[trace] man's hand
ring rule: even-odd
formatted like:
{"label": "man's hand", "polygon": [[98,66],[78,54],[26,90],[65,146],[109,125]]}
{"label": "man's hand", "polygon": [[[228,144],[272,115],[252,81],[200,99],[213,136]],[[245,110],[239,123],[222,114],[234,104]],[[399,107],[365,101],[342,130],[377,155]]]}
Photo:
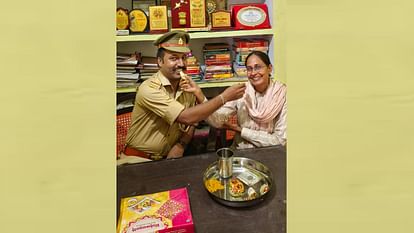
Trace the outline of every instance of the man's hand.
{"label": "man's hand", "polygon": [[235,100],[240,98],[244,95],[246,87],[244,83],[240,84],[236,84],[232,86],[229,87],[220,94],[223,96],[225,102]]}
{"label": "man's hand", "polygon": [[185,78],[181,78],[180,81],[179,85],[182,90],[186,92],[194,93],[195,94],[197,92],[201,92],[201,90],[197,84],[191,78],[186,75],[185,74]]}
{"label": "man's hand", "polygon": [[170,149],[170,150],[167,156],[167,159],[178,158],[179,158],[183,157],[184,149],[182,145],[177,143]]}
{"label": "man's hand", "polygon": [[186,92],[192,93],[196,96],[197,100],[198,103],[202,103],[204,101],[204,97],[205,98],[203,93],[199,86],[189,77],[186,74],[185,77],[183,76],[180,81],[179,85],[182,90]]}

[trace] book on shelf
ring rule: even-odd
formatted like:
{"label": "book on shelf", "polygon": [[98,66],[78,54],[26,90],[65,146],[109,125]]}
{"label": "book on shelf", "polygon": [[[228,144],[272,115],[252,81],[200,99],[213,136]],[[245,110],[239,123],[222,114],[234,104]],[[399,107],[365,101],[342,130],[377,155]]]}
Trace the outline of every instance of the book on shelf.
{"label": "book on shelf", "polygon": [[128,79],[117,79],[116,84],[118,89],[119,88],[134,87],[138,85],[139,83],[139,79],[132,80]]}
{"label": "book on shelf", "polygon": [[198,67],[193,68],[189,67],[187,67],[186,72],[188,75],[199,74],[200,72],[200,68]]}
{"label": "book on shelf", "polygon": [[199,62],[198,62],[196,57],[191,53],[189,53],[187,57],[187,64],[185,73],[193,80],[196,82],[199,82],[202,78],[202,77],[200,73],[200,67]]}
{"label": "book on shelf", "polygon": [[151,77],[153,77],[151,76],[155,73],[141,73],[140,76],[140,80],[145,80]]}
{"label": "book on shelf", "polygon": [[115,67],[119,70],[128,70],[126,71],[134,70],[138,67],[134,65],[130,66],[132,65],[118,65]]}
{"label": "book on shelf", "polygon": [[116,68],[117,73],[136,73],[136,68],[134,67],[130,69],[131,68],[117,67]]}
{"label": "book on shelf", "polygon": [[249,54],[250,53],[236,53],[236,58],[234,59],[235,61],[240,63],[243,64],[245,63],[246,59]]}
{"label": "book on shelf", "polygon": [[[224,51],[226,52],[222,52],[214,54],[213,55],[208,52],[205,52],[203,58],[204,56],[204,60],[210,60],[223,61],[227,61],[231,59],[231,51]],[[220,56],[215,56],[218,55]]]}
{"label": "book on shelf", "polygon": [[141,70],[138,72],[142,75],[152,75],[158,72],[158,70]]}
{"label": "book on shelf", "polygon": [[245,52],[249,53],[253,51],[261,51],[267,53],[269,49],[268,47],[253,47],[243,48],[233,47],[233,50],[237,52]]}
{"label": "book on shelf", "polygon": [[262,39],[234,39],[234,41],[233,46],[239,48],[243,48],[260,47],[268,47],[269,45],[269,44],[268,40]]}
{"label": "book on shelf", "polygon": [[201,81],[203,80],[201,75],[197,75],[199,76],[192,76],[192,80],[196,82],[197,83],[203,82]]}
{"label": "book on shelf", "polygon": [[231,59],[229,58],[225,58],[221,59],[204,59],[205,63],[229,63]]}
{"label": "book on shelf", "polygon": [[238,76],[247,76],[247,70],[245,66],[240,66],[236,64],[235,64],[233,68],[234,69],[234,73]]}
{"label": "book on shelf", "polygon": [[215,53],[213,54],[205,53],[204,59],[209,60],[230,60],[231,56],[231,54],[229,53]]}
{"label": "book on shelf", "polygon": [[118,73],[116,74],[117,80],[123,80],[121,79],[130,80],[138,80],[139,78],[139,73]]}
{"label": "book on shelf", "polygon": [[253,51],[261,51],[265,53],[268,53],[269,47],[269,43],[267,40],[263,39],[234,39],[233,48],[233,54],[235,58],[234,57],[233,67],[236,74],[241,75],[247,75],[247,73],[245,69],[245,62],[248,55]]}
{"label": "book on shelf", "polygon": [[233,77],[233,73],[229,73],[231,72],[227,73],[222,73],[206,74],[204,75],[204,79],[216,79],[229,78]]}
{"label": "book on shelf", "polygon": [[216,60],[212,61],[208,60],[209,61],[205,61],[205,65],[207,66],[214,65],[223,65],[230,64],[230,60],[226,61],[214,61]]}
{"label": "book on shelf", "polygon": [[205,73],[206,75],[215,74],[224,74],[231,73],[231,70],[227,70],[215,71],[207,71],[206,69]]}
{"label": "book on shelf", "polygon": [[121,85],[131,85],[129,84],[134,85],[136,83],[137,83],[138,80],[134,79],[136,80],[124,79],[117,79],[117,86],[118,84]]}
{"label": "book on shelf", "polygon": [[233,76],[231,65],[231,52],[230,50],[231,46],[227,43],[206,43],[203,48],[204,65],[204,80],[223,79],[232,78]]}
{"label": "book on shelf", "polygon": [[125,60],[121,61],[117,61],[117,65],[120,66],[135,66],[139,63],[138,62],[137,60]]}
{"label": "book on shelf", "polygon": [[214,50],[227,50],[225,49],[229,50],[230,49],[230,45],[227,43],[207,43],[203,46],[203,50],[205,51]]}
{"label": "book on shelf", "polygon": [[225,53],[230,52],[230,48],[224,48],[222,49],[206,50],[203,49],[203,53],[206,54],[210,55],[213,54],[221,54]]}
{"label": "book on shelf", "polygon": [[139,64],[137,67],[138,70],[153,70],[158,71],[159,69],[159,67],[158,66],[154,66]]}
{"label": "book on shelf", "polygon": [[121,88],[119,89],[126,88],[134,88],[140,85],[138,84],[140,83],[136,83],[132,84],[127,84],[129,85],[120,84],[118,85],[117,83],[117,88]]}
{"label": "book on shelf", "polygon": [[139,55],[136,53],[134,54],[117,54],[117,65],[120,66],[134,66],[138,64]]}
{"label": "book on shelf", "polygon": [[206,72],[214,72],[227,71],[225,72],[231,71],[232,68],[231,68],[230,64],[226,65],[211,66],[207,66],[206,68]]}
{"label": "book on shelf", "polygon": [[158,61],[156,57],[144,56],[143,55],[139,61],[139,64],[141,64],[145,66],[153,66],[157,67],[158,65]]}
{"label": "book on shelf", "polygon": [[196,70],[199,71],[200,70],[200,66],[198,65],[187,65],[186,68],[187,71],[192,71]]}

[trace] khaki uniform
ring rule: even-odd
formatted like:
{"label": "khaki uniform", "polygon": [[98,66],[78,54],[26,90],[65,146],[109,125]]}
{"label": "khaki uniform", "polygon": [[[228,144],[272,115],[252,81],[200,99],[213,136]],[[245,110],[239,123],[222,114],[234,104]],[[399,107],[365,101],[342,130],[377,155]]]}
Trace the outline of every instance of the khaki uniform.
{"label": "khaki uniform", "polygon": [[195,105],[195,97],[193,94],[184,92],[178,90],[175,97],[169,81],[160,71],[142,83],[137,90],[136,98],[132,114],[131,125],[127,133],[126,145],[133,148],[150,154],[153,156],[166,156],[172,147],[178,140],[184,131],[188,129],[186,125],[175,122],[179,114],[185,109]]}

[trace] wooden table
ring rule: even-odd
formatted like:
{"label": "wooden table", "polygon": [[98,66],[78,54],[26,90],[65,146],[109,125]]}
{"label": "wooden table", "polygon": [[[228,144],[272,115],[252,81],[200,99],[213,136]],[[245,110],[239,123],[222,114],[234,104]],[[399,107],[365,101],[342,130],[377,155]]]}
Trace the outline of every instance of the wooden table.
{"label": "wooden table", "polygon": [[207,167],[217,159],[216,154],[212,153],[185,157],[178,159],[119,166],[117,170],[117,216],[119,216],[119,207],[120,199],[124,197],[159,192],[183,187],[187,187],[189,195],[192,214],[195,227],[197,233],[229,233],[233,232],[244,233],[286,233],[286,150],[282,147],[268,147],[266,148],[242,150],[235,151],[235,156],[251,158],[260,162],[267,166],[271,170],[275,185],[264,201],[256,206],[241,208],[233,208],[221,205],[213,200],[203,186],[203,173]]}

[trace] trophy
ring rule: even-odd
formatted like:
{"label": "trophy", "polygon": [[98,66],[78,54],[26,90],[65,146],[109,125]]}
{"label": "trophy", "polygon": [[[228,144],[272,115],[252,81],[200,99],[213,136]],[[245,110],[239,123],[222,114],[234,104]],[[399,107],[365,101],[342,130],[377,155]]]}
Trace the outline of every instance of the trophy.
{"label": "trophy", "polygon": [[217,6],[217,4],[215,0],[206,0],[206,6],[209,20],[208,23],[208,27],[211,28],[212,24],[212,13],[216,10]]}
{"label": "trophy", "polygon": [[222,10],[217,10],[211,14],[211,20],[212,26],[211,28],[215,30],[226,29],[232,28],[231,27],[231,15],[230,11]]}
{"label": "trophy", "polygon": [[116,29],[119,30],[127,30],[129,26],[128,10],[127,9],[119,8],[117,9],[116,24]]}

